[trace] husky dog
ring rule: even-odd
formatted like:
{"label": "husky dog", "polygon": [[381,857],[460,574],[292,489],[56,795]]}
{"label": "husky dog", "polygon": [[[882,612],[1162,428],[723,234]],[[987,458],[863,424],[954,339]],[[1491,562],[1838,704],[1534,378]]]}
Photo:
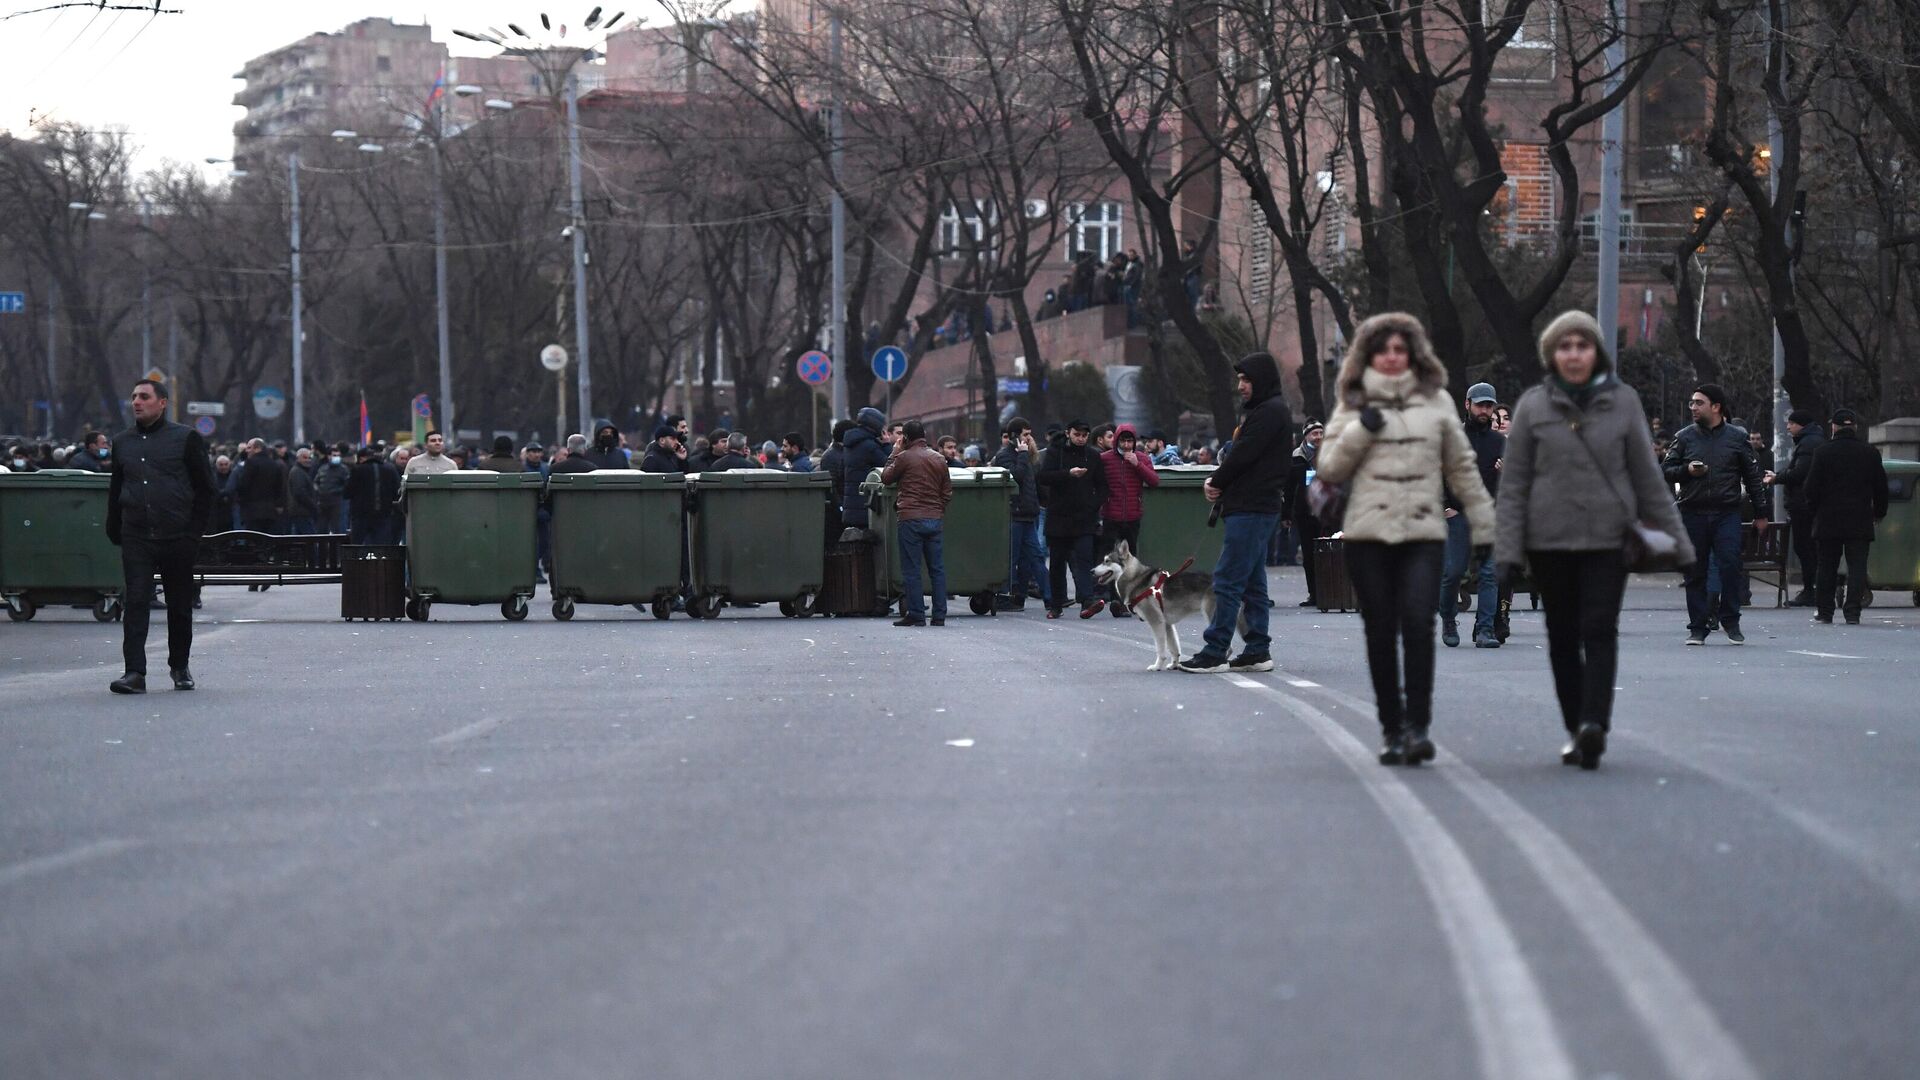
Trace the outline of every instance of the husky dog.
{"label": "husky dog", "polygon": [[1157,658],[1147,671],[1174,670],[1181,656],[1176,623],[1200,613],[1210,622],[1216,606],[1211,573],[1188,569],[1167,577],[1158,596],[1140,596],[1159,580],[1162,570],[1144,563],[1133,554],[1128,543],[1123,540],[1093,569],[1093,577],[1101,586],[1110,586],[1132,612],[1149,625],[1154,637]]}

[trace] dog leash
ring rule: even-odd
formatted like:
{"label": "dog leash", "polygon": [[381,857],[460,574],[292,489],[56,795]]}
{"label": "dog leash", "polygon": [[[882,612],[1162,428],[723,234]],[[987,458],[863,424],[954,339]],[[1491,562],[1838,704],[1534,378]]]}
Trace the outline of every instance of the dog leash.
{"label": "dog leash", "polygon": [[1135,606],[1150,596],[1155,599],[1164,615],[1164,588],[1170,578],[1186,571],[1194,563],[1194,558],[1190,555],[1179,567],[1171,571],[1162,570],[1157,572],[1149,586],[1131,598],[1128,602],[1129,607]]}

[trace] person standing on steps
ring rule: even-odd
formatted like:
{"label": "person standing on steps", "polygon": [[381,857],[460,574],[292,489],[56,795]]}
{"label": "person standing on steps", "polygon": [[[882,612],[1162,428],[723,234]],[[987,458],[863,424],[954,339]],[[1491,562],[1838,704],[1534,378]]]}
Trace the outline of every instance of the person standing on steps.
{"label": "person standing on steps", "polygon": [[1620,382],[1603,347],[1599,323],[1583,312],[1568,312],[1552,321],[1538,345],[1546,378],[1519,398],[1502,469],[1494,561],[1505,579],[1527,568],[1544,608],[1549,657],[1564,727],[1570,738],[1561,755],[1565,764],[1595,769],[1606,749],[1617,670],[1619,616],[1629,571],[1622,554],[1625,535],[1637,522],[1649,525],[1674,540],[1681,564],[1694,562],[1693,550],[1669,486],[1652,454],[1652,439],[1637,392]]}
{"label": "person standing on steps", "polygon": [[105,532],[110,542],[121,548],[124,581],[123,676],[109,685],[116,694],[145,694],[146,644],[158,573],[170,602],[167,606],[169,672],[176,690],[192,690],[195,684],[190,669],[194,584],[193,573],[198,543],[216,493],[205,442],[194,429],[166,420],[167,389],[151,379],[135,382],[129,401],[135,425],[114,438]]}
{"label": "person standing on steps", "polygon": [[[1278,363],[1267,353],[1251,353],[1235,364],[1238,391],[1244,410],[1224,459],[1201,488],[1218,510],[1224,543],[1213,573],[1214,614],[1204,634],[1204,646],[1195,656],[1177,664],[1181,671],[1204,673],[1226,671],[1255,672],[1272,671],[1266,556],[1269,541],[1281,517],[1282,492],[1291,470],[1291,418],[1281,387]],[[1243,652],[1229,660],[1234,633],[1244,614]]]}
{"label": "person standing on steps", "polygon": [[[1363,623],[1368,663],[1384,740],[1378,759],[1384,765],[1417,765],[1436,756],[1430,733],[1435,662],[1434,626],[1447,530],[1443,489],[1452,489],[1467,519],[1470,542],[1477,547],[1493,541],[1494,505],[1481,480],[1474,452],[1446,394],[1447,375],[1418,319],[1400,312],[1370,317],[1359,327],[1336,380],[1337,402],[1318,461],[1318,477],[1346,487],[1347,503],[1343,521],[1344,549]],[[1405,647],[1404,699],[1399,657]]]}
{"label": "person standing on steps", "polygon": [[1856,414],[1849,408],[1833,412],[1833,438],[1815,454],[1805,485],[1805,496],[1819,552],[1815,623],[1832,624],[1839,564],[1844,556],[1847,567],[1847,590],[1842,608],[1846,624],[1858,625],[1869,584],[1867,572],[1869,549],[1875,535],[1875,523],[1887,516],[1889,505],[1889,484],[1880,453],[1858,438]]}
{"label": "person standing on steps", "polygon": [[[1740,621],[1744,581],[1742,562],[1742,490],[1757,529],[1763,536],[1769,526],[1767,490],[1763,481],[1763,471],[1745,431],[1727,421],[1727,392],[1717,384],[1704,383],[1695,388],[1688,402],[1694,422],[1677,432],[1663,463],[1665,480],[1680,487],[1678,503],[1691,545],[1700,556],[1686,575],[1689,620],[1687,646],[1705,645],[1711,621],[1716,621],[1732,645],[1746,642]],[[1709,606],[1708,564],[1718,572],[1717,608]]]}

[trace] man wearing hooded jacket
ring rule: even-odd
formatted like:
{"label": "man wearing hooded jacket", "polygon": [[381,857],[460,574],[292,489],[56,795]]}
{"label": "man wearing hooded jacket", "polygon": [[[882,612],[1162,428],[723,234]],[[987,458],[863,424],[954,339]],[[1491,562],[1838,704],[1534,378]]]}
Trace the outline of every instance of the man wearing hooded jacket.
{"label": "man wearing hooded jacket", "polygon": [[[1216,603],[1213,618],[1204,634],[1205,646],[1199,653],[1178,665],[1183,672],[1273,671],[1267,622],[1271,605],[1267,590],[1265,556],[1268,542],[1279,521],[1283,488],[1290,472],[1291,422],[1289,409],[1281,392],[1279,365],[1269,353],[1252,353],[1234,365],[1244,412],[1233,435],[1231,450],[1202,488],[1207,498],[1217,506],[1224,535],[1222,550],[1212,576]],[[1244,606],[1244,650],[1238,657],[1227,658]]]}
{"label": "man wearing hooded jacket", "polygon": [[614,469],[625,470],[632,469],[630,458],[620,444],[622,435],[615,425],[603,422],[595,428],[594,442],[585,456],[595,470]]}
{"label": "man wearing hooded jacket", "polygon": [[856,415],[855,424],[843,437],[844,484],[841,493],[841,517],[845,527],[867,529],[869,522],[868,506],[860,488],[872,470],[886,466],[890,448],[881,440],[886,418],[877,408],[863,407]]}

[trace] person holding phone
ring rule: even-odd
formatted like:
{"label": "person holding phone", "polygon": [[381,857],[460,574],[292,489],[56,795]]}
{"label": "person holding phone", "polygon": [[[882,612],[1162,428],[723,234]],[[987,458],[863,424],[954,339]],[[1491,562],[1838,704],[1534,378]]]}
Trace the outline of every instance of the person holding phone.
{"label": "person holding phone", "polygon": [[[1743,572],[1741,563],[1743,506],[1750,510],[1757,530],[1763,535],[1768,527],[1768,494],[1762,467],[1744,430],[1728,422],[1727,391],[1715,383],[1702,383],[1694,389],[1687,404],[1695,422],[1677,432],[1662,464],[1666,481],[1679,486],[1678,506],[1690,543],[1699,556],[1685,576],[1689,616],[1687,646],[1704,646],[1714,617],[1731,644],[1745,644],[1740,622]],[[1709,610],[1708,564],[1718,573],[1717,610]]]}

